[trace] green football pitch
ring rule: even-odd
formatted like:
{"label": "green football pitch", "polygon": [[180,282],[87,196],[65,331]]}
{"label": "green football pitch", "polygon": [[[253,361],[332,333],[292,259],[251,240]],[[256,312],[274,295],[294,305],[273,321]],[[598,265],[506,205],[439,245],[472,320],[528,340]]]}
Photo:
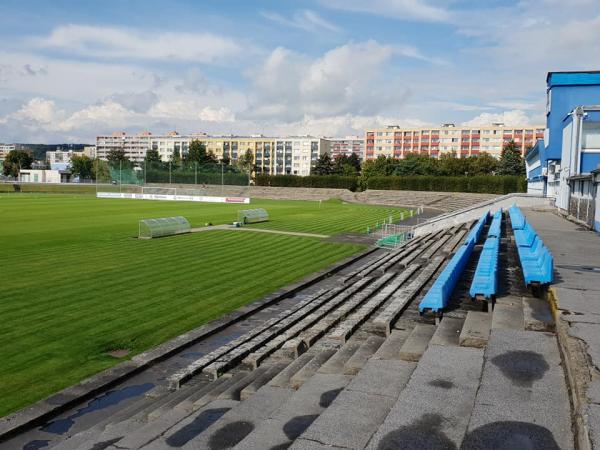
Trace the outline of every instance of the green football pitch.
{"label": "green football pitch", "polygon": [[329,242],[323,239],[285,235],[217,230],[143,241],[135,239],[139,219],[183,215],[195,228],[211,221],[215,225],[235,221],[238,209],[263,207],[270,213],[270,222],[252,225],[257,227],[332,235],[339,233],[363,231],[391,216],[397,221],[402,210],[329,201],[322,202],[253,200],[251,205],[239,205],[131,200],[98,199],[90,195],[0,194],[0,252],[2,261],[0,299],[0,416],[32,403],[120,361],[106,353],[118,349],[128,349],[130,357],[220,316],[361,250],[361,245]]}

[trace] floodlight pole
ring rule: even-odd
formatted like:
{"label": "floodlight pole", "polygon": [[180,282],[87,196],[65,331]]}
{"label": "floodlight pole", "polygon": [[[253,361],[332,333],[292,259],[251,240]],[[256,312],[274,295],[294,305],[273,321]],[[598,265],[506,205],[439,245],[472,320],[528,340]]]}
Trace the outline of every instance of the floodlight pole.
{"label": "floodlight pole", "polygon": [[222,160],[221,162],[221,195],[223,195],[224,185],[224,164]]}

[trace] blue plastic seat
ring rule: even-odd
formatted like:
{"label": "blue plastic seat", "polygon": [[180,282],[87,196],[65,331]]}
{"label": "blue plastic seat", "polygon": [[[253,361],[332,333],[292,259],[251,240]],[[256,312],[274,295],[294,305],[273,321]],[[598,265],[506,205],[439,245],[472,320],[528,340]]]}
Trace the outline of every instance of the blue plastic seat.
{"label": "blue plastic seat", "polygon": [[515,204],[509,208],[509,213],[511,224],[513,230],[517,230],[522,229],[525,225],[526,220],[523,214],[519,208]]}
{"label": "blue plastic seat", "polygon": [[480,237],[484,227],[487,222],[489,218],[489,211],[486,211],[471,230],[467,236],[464,242],[465,244],[471,241],[475,244],[477,243]]}
{"label": "blue plastic seat", "polygon": [[500,240],[496,237],[488,237],[483,247],[469,292],[471,297],[482,296],[489,300],[497,294],[497,285],[498,263]]}
{"label": "blue plastic seat", "polygon": [[500,238],[501,236],[501,231],[502,213],[502,209],[500,209],[494,214],[492,222],[488,231],[488,238],[491,237],[495,237]]}
{"label": "blue plastic seat", "polygon": [[526,223],[523,229],[514,230],[514,235],[517,246],[531,247],[537,235],[535,231],[528,222]]}

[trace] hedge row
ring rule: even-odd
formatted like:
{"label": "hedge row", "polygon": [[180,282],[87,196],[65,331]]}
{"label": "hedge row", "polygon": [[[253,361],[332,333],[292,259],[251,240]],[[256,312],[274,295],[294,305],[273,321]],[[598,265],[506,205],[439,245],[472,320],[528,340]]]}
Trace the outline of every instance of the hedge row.
{"label": "hedge row", "polygon": [[433,191],[446,192],[459,192],[480,193],[503,194],[518,192],[527,192],[526,178],[519,176],[458,176],[454,177],[448,176],[409,176],[405,177],[393,176],[387,177],[373,177],[368,179],[367,184],[367,189],[396,190]]}
{"label": "hedge row", "polygon": [[256,175],[256,185],[261,186],[286,187],[337,188],[354,191],[362,189],[397,190],[405,190],[451,192],[462,192],[504,194],[516,192],[526,192],[526,178],[518,176],[388,176],[371,177],[366,180],[359,177],[331,175],[325,176],[308,176],[304,177],[291,175]]}
{"label": "hedge row", "polygon": [[326,188],[332,188],[347,189],[353,191],[357,190],[359,181],[359,177],[334,175],[314,176],[279,175],[270,175],[258,174],[255,181],[257,186],[288,187]]}
{"label": "hedge row", "polygon": [[[159,183],[192,184],[196,183],[201,184],[209,184],[220,185],[222,180],[222,173],[204,172],[197,173],[193,170],[189,171],[172,171],[170,175],[168,171],[160,170],[146,170],[146,183]],[[249,180],[247,175],[242,173],[237,173],[225,172],[223,175],[223,183],[226,185],[239,185],[244,186],[249,184]]]}

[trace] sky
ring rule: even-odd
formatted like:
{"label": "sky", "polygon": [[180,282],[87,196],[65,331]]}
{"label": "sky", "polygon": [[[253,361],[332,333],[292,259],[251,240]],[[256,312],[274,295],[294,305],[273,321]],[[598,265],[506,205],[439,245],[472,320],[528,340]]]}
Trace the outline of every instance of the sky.
{"label": "sky", "polygon": [[600,69],[600,6],[598,0],[254,0],[77,0],[0,0],[0,142],[57,143],[69,142],[94,143],[96,135],[117,131],[162,133],[177,129],[180,133],[241,134],[307,134],[329,136],[363,135],[366,128],[391,125],[424,126],[449,122],[482,125],[497,122],[516,125],[544,125],[545,81],[547,71]]}

